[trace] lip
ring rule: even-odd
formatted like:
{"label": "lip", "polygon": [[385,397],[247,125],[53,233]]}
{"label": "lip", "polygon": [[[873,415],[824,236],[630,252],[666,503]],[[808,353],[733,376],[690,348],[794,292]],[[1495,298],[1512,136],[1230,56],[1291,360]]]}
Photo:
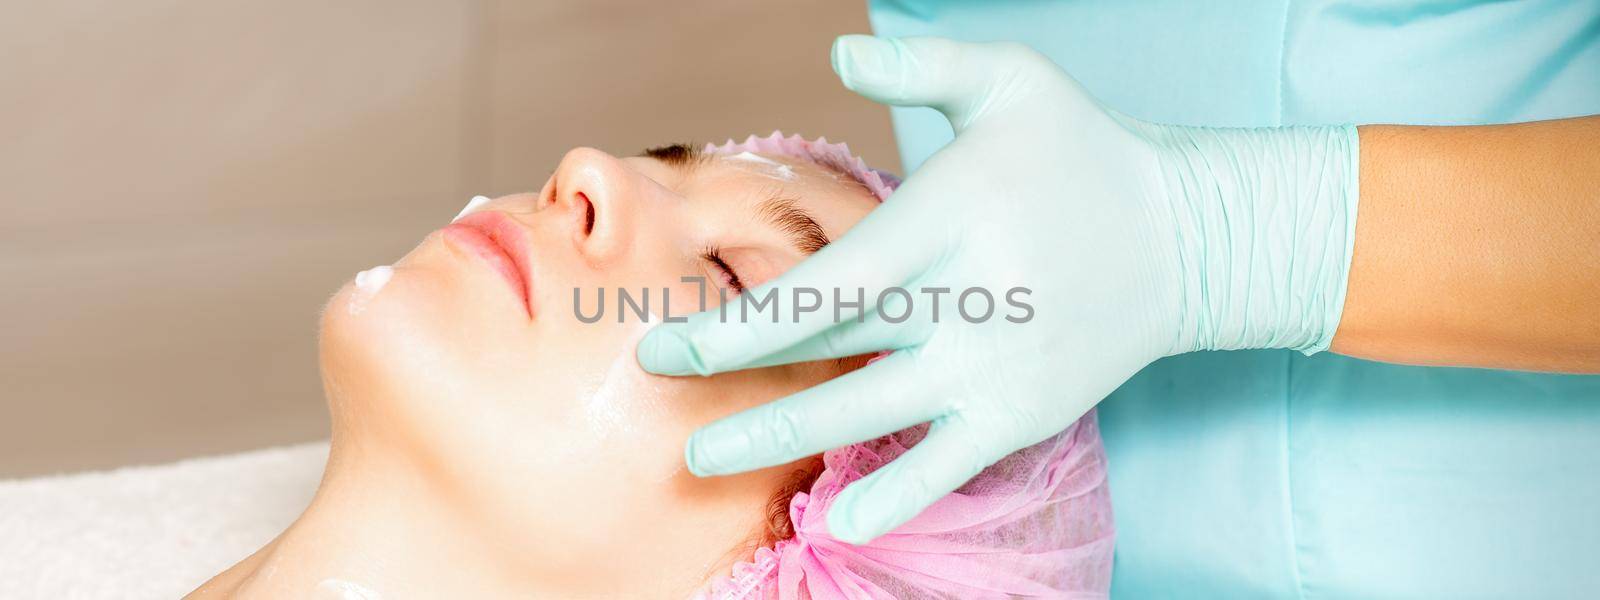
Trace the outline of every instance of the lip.
{"label": "lip", "polygon": [[531,300],[531,272],[528,257],[528,235],[525,229],[513,219],[501,212],[486,210],[473,213],[456,221],[442,229],[442,235],[451,244],[483,259],[504,278],[521,300],[530,319],[534,316]]}

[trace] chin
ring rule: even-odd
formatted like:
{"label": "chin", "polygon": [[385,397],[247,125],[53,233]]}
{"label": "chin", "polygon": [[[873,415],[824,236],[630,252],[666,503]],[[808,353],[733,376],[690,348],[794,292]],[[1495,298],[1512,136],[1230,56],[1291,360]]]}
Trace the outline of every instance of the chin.
{"label": "chin", "polygon": [[[406,268],[397,270],[377,292],[361,289],[355,281],[348,282],[331,298],[322,311],[319,328],[319,362],[336,436],[355,422],[368,431],[375,424],[404,425],[407,407],[447,393],[445,389],[427,379],[443,373],[463,373],[461,366],[452,363],[460,359],[460,353],[448,350],[461,345],[447,336],[461,327],[442,318],[450,314],[440,293],[447,283],[427,280],[433,273]],[[418,427],[408,426],[408,436],[416,434]]]}

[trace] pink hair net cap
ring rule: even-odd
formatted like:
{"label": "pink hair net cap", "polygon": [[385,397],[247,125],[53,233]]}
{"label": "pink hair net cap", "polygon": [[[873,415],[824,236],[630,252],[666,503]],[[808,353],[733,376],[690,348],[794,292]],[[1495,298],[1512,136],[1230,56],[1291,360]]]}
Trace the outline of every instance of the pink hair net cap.
{"label": "pink hair net cap", "polygon": [[[731,600],[965,598],[1105,598],[1109,594],[1115,531],[1106,476],[1106,460],[1093,410],[1066,430],[1000,460],[907,523],[863,546],[845,543],[829,536],[825,515],[842,489],[902,455],[926,435],[927,424],[823,453],[823,471],[808,491],[795,494],[788,508],[795,536],[757,550],[751,560],[734,565],[729,576],[715,578],[694,597],[698,599]],[[844,145],[774,133],[764,138],[752,136],[741,142],[706,146],[710,154],[734,154],[746,151],[810,161],[848,172],[882,201],[900,184],[895,176],[869,168]]]}
{"label": "pink hair net cap", "polygon": [[716,600],[970,598],[1106,598],[1109,592],[1114,541],[1112,510],[1106,481],[1105,458],[1093,411],[1067,430],[1002,459],[904,525],[865,545],[851,545],[829,536],[825,514],[843,488],[903,454],[926,434],[926,425],[824,453],[824,470],[808,492],[796,493],[789,506],[795,537],[756,551],[752,560],[735,565],[730,576],[714,581],[696,597]]}

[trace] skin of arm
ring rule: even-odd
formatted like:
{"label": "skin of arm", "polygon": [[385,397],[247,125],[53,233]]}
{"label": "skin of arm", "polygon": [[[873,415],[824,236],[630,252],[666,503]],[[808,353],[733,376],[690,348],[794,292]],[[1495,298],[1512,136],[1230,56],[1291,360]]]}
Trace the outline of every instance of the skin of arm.
{"label": "skin of arm", "polygon": [[1407,126],[1360,127],[1360,204],[1344,312],[1331,349],[1340,354],[1393,363],[1600,374],[1600,115],[1508,125],[1453,127]]}

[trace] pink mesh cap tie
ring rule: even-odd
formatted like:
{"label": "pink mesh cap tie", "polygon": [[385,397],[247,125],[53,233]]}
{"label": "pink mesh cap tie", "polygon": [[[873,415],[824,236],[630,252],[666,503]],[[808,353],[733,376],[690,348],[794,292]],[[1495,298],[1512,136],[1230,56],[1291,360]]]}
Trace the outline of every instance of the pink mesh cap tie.
{"label": "pink mesh cap tie", "polygon": [[[795,494],[788,506],[794,537],[757,550],[751,560],[734,565],[731,575],[709,583],[695,598],[714,600],[807,600],[941,598],[1107,598],[1113,557],[1114,531],[1104,452],[1093,410],[1065,431],[1002,459],[907,523],[865,545],[852,545],[829,536],[825,516],[841,490],[900,456],[925,436],[927,424],[823,454],[824,469],[808,491]],[[707,153],[725,155],[749,152],[806,160],[849,173],[882,201],[901,183],[893,175],[869,168],[861,159],[850,154],[847,145],[774,133],[764,138],[751,136],[743,142],[706,146]]]}

